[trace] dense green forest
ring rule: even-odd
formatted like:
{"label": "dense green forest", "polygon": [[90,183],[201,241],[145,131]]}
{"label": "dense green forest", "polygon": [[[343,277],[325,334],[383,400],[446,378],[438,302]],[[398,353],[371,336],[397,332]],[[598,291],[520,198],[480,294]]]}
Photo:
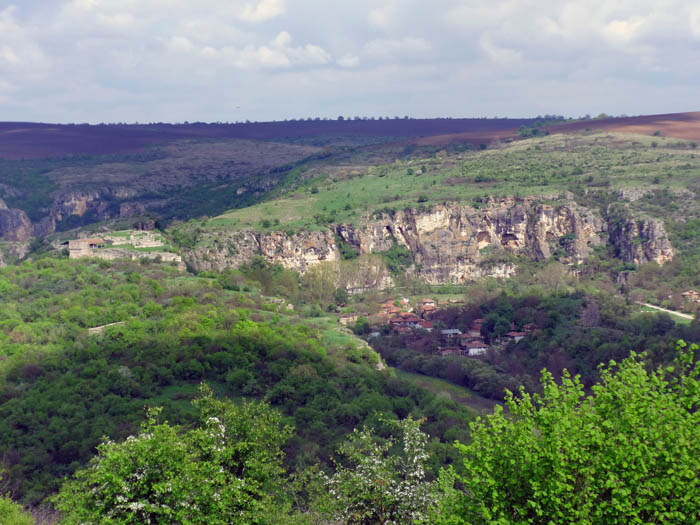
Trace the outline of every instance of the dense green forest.
{"label": "dense green forest", "polygon": [[[57,489],[63,477],[74,472],[90,458],[103,435],[119,441],[136,432],[145,416],[144,406],[163,406],[163,416],[175,424],[190,424],[197,416],[189,402],[205,379],[219,396],[266,400],[296,431],[284,445],[286,467],[293,471],[317,462],[326,462],[343,436],[362,424],[375,425],[381,412],[384,418],[426,417],[425,428],[432,437],[432,471],[453,458],[450,442],[464,438],[472,413],[447,399],[437,397],[374,367],[378,356],[355,337],[320,319],[305,320],[256,292],[227,291],[216,279],[180,274],[171,266],[156,263],[78,261],[49,258],[0,269],[0,349],[0,456],[3,462],[2,491],[27,503],[38,504]],[[110,323],[124,323],[105,327],[101,333],[89,334],[88,329]]]}
{"label": "dense green forest", "polygon": [[[625,365],[636,373],[640,407],[657,398],[674,407],[674,396],[685,396],[688,406],[652,429],[662,439],[679,432],[688,434],[677,447],[678,487],[697,470],[692,449],[698,445],[697,392],[683,390],[697,384],[692,352],[676,348],[676,339],[700,340],[699,324],[678,325],[665,315],[640,314],[620,299],[598,291],[565,287],[549,294],[538,287],[508,287],[462,306],[440,310],[434,324],[467,329],[476,318],[484,318],[482,334],[493,341],[509,329],[536,325],[530,336],[480,360],[440,357],[429,352],[438,343],[425,334],[419,351],[402,336],[380,336],[372,341],[374,350],[322,311],[349,300],[363,304],[369,299],[317,289],[296,273],[258,261],[240,269],[191,275],[168,264],[144,261],[71,260],[48,255],[36,260],[0,269],[0,491],[11,498],[66,523],[314,523],[536,523],[550,512],[570,512],[554,502],[531,508],[533,493],[502,489],[515,499],[493,501],[489,509],[464,496],[477,493],[469,484],[488,475],[495,487],[504,481],[496,466],[476,477],[479,465],[515,461],[504,453],[494,430],[524,431],[509,418],[499,421],[500,411],[481,422],[471,410],[401,379],[381,362],[377,350],[389,365],[461,384],[486,397],[507,401],[510,413],[522,413],[532,391],[544,395],[543,407],[560,403],[553,380],[537,381],[543,367],[558,379],[566,367],[581,378],[561,386],[567,396],[579,396],[564,407],[572,418],[598,418],[596,425],[620,413],[587,413],[584,391],[593,396],[617,375],[616,364],[606,372],[598,363],[628,358],[631,349],[647,351]],[[653,458],[654,477],[646,489],[668,503],[645,507],[648,517],[671,509],[674,524],[698,513],[692,502],[677,501],[652,483],[663,484],[669,458]],[[2,499],[0,509],[18,523],[34,520],[8,499]],[[622,523],[620,509],[606,507],[603,522],[580,514],[581,523]],[[660,364],[678,371],[662,381],[648,372]],[[595,455],[589,434],[569,445]],[[594,487],[590,496],[608,501],[603,488]],[[619,464],[621,484],[635,483]],[[574,498],[577,489],[565,489],[557,498]],[[545,463],[553,458],[544,452],[534,455]],[[532,462],[532,479],[542,466]],[[533,415],[536,429],[546,429]],[[682,377],[679,388],[668,385]]]}
{"label": "dense green forest", "polygon": [[[216,399],[208,385],[202,385],[193,403],[199,422],[189,428],[174,426],[161,419],[160,409],[151,408],[138,433],[120,442],[105,440],[98,447],[98,454],[52,497],[67,524],[187,523],[198,524],[439,524],[446,525],[482,523],[511,524],[579,523],[584,524],[696,523],[700,518],[700,468],[696,459],[700,449],[700,368],[695,354],[699,347],[679,342],[673,364],[650,372],[636,353],[619,363],[612,361],[600,370],[601,379],[587,396],[579,379],[564,373],[559,385],[548,371],[541,374],[542,395],[506,393],[507,416],[499,405],[491,416],[471,424],[472,440],[467,444],[456,443],[458,468],[442,468],[436,481],[426,476],[428,437],[421,429],[421,419],[379,419],[384,429],[358,428],[338,446],[330,471],[314,465],[289,478],[284,471],[282,446],[293,430],[279,413],[262,401],[235,403]],[[33,521],[10,501],[0,499],[0,515],[24,524]]]}

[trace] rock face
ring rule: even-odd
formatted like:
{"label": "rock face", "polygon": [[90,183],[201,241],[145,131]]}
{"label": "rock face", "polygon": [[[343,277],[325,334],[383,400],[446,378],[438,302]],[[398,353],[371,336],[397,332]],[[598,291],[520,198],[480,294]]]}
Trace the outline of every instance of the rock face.
{"label": "rock face", "polygon": [[[593,247],[602,244],[609,225],[596,213],[571,202],[556,205],[544,204],[532,198],[504,198],[491,201],[482,209],[456,204],[436,205],[428,209],[409,209],[363,217],[356,225],[340,224],[322,232],[303,232],[291,235],[283,232],[264,233],[249,231],[207,233],[198,248],[186,254],[186,259],[195,269],[204,270],[241,266],[257,255],[303,273],[312,266],[324,261],[337,261],[341,260],[338,240],[352,247],[360,254],[377,254],[389,250],[396,244],[410,251],[414,264],[407,272],[432,284],[449,283],[462,283],[485,276],[508,277],[516,272],[516,256],[527,256],[537,260],[545,260],[556,255],[560,261],[575,265],[583,262],[590,254]],[[657,241],[641,243],[649,248],[645,254],[655,260],[672,254],[659,239],[666,239],[662,223],[640,229],[640,236],[650,235]],[[387,277],[381,277],[383,287],[389,283]]]}
{"label": "rock face", "polygon": [[615,247],[615,255],[627,263],[642,264],[654,261],[661,265],[673,258],[674,251],[669,240],[662,221],[655,219],[644,219],[638,220],[628,217],[616,216],[610,220],[609,232],[611,244]]}
{"label": "rock face", "polygon": [[111,189],[66,192],[54,194],[54,202],[43,218],[34,224],[23,210],[8,208],[5,202],[0,199],[0,238],[9,241],[25,241],[33,236],[43,236],[55,232],[58,223],[72,216],[79,217],[89,217],[91,222],[117,218],[127,218],[143,214],[147,211],[142,204],[124,200],[133,198],[136,194],[133,190],[118,187]]}
{"label": "rock face", "polygon": [[221,270],[228,267],[237,267],[249,262],[257,255],[265,257],[269,262],[278,263],[286,268],[295,270],[303,273],[311,266],[324,261],[337,261],[340,257],[333,233],[329,231],[317,232],[302,232],[291,235],[284,232],[261,233],[252,231],[238,231],[234,232],[218,232],[205,247],[200,247],[187,254],[187,260],[196,270]]}
{"label": "rock face", "polygon": [[24,211],[17,209],[10,209],[2,199],[0,199],[0,238],[9,241],[27,241],[33,234],[33,229],[32,222]]}
{"label": "rock face", "polygon": [[410,209],[366,218],[357,226],[339,225],[336,230],[339,237],[362,253],[372,253],[389,250],[395,242],[411,251],[416,264],[415,273],[431,284],[448,283],[461,283],[485,276],[507,277],[515,273],[515,266],[508,255],[527,255],[538,260],[548,259],[555,250],[568,262],[582,262],[594,246],[602,242],[599,234],[605,230],[605,224],[600,217],[571,203],[557,207],[538,203],[531,199],[514,199],[510,198],[491,202],[487,208],[482,210],[456,204],[437,205],[427,210]]}

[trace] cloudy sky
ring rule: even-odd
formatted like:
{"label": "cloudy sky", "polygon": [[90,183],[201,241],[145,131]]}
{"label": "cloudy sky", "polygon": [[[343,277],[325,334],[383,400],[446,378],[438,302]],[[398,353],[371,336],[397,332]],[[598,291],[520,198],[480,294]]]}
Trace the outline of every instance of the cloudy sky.
{"label": "cloudy sky", "polygon": [[109,122],[273,120],[314,116],[532,116],[546,112],[577,116],[587,113],[640,114],[700,110],[700,2],[687,0],[113,0],[0,0],[0,120],[71,122]]}

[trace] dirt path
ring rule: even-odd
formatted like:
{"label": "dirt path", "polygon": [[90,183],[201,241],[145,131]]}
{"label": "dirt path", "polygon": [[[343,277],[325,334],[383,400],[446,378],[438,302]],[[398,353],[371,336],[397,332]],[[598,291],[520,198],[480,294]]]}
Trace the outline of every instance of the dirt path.
{"label": "dirt path", "polygon": [[637,304],[641,305],[661,311],[674,315],[687,319],[693,320],[695,318],[691,315],[682,313],[657,306],[647,303],[636,301]]}

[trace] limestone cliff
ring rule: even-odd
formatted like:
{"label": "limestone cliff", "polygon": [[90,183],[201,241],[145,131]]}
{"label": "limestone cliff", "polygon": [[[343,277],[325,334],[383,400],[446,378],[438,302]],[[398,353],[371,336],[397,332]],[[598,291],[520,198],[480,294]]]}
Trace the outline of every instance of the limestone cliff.
{"label": "limestone cliff", "polygon": [[340,258],[333,234],[329,231],[317,232],[302,232],[290,235],[284,232],[261,233],[249,230],[229,232],[215,232],[207,236],[206,241],[187,254],[186,259],[196,270],[221,270],[228,267],[237,267],[249,262],[257,255],[261,255],[269,261],[303,273],[311,266],[323,261],[334,261]]}
{"label": "limestone cliff", "polygon": [[455,203],[443,204],[421,209],[409,209],[363,217],[354,224],[337,224],[325,231],[289,234],[284,232],[226,231],[206,232],[195,249],[184,255],[190,265],[201,270],[240,266],[259,254],[270,261],[301,272],[320,262],[340,260],[339,240],[361,254],[376,254],[387,251],[396,243],[410,251],[414,264],[407,272],[431,283],[460,283],[486,276],[508,277],[516,272],[515,256],[526,256],[543,261],[555,255],[561,261],[576,264],[583,262],[594,246],[602,244],[608,225],[598,214],[569,201],[556,205],[542,203],[534,198],[505,198],[489,200],[481,209]]}
{"label": "limestone cliff", "polygon": [[34,236],[41,237],[55,232],[58,224],[71,217],[83,218],[87,222],[92,222],[118,218],[126,218],[143,214],[147,211],[142,204],[129,200],[136,197],[136,193],[132,189],[116,187],[96,190],[82,191],[58,192],[53,196],[54,201],[50,208],[45,211],[46,215],[36,222],[32,222],[26,213],[19,209],[10,209],[2,199],[0,199],[0,239],[8,241],[25,241]]}
{"label": "limestone cliff", "polygon": [[2,199],[0,199],[0,238],[9,241],[27,241],[33,234],[33,229],[32,222],[24,211],[17,209],[10,209]]}
{"label": "limestone cliff", "polygon": [[617,211],[611,213],[609,223],[610,243],[614,246],[616,256],[626,262],[636,264],[643,264],[654,261],[662,265],[673,258],[674,251],[661,220],[648,218],[642,219],[636,219]]}
{"label": "limestone cliff", "polygon": [[559,249],[564,260],[578,263],[585,259],[593,246],[602,243],[599,234],[606,228],[600,217],[572,203],[556,207],[539,203],[533,199],[519,199],[508,198],[491,201],[484,210],[457,204],[436,205],[427,210],[411,209],[398,211],[392,215],[384,214],[364,218],[358,226],[338,225],[337,232],[344,242],[356,248],[361,253],[385,252],[396,242],[410,250],[416,264],[415,273],[430,283],[460,283],[486,276],[506,277],[515,273],[515,267],[507,255],[526,255],[539,260],[549,259],[554,249]]}

